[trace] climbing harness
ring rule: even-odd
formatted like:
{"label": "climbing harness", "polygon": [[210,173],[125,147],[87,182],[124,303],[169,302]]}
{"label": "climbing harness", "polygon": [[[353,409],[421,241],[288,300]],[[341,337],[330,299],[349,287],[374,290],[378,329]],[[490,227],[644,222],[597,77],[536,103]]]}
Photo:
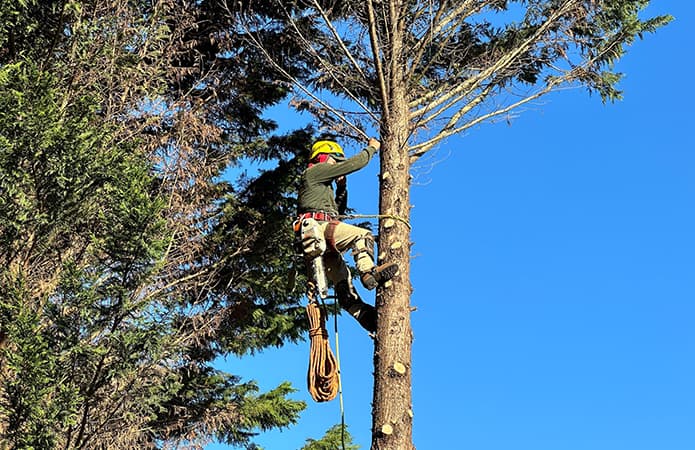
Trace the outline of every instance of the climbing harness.
{"label": "climbing harness", "polygon": [[337,247],[335,236],[335,231],[337,226],[341,223],[336,220],[332,220],[326,225],[325,237],[328,250],[337,254],[341,254]]}

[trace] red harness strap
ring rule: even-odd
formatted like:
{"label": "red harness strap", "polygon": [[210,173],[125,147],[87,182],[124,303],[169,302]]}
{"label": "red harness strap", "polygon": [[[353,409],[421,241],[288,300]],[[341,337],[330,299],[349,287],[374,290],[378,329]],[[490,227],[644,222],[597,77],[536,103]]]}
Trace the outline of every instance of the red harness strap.
{"label": "red harness strap", "polygon": [[328,223],[325,234],[326,240],[329,250],[339,254],[341,252],[337,248],[335,240],[335,229],[340,222],[336,220],[333,220]]}
{"label": "red harness strap", "polygon": [[333,220],[333,216],[327,213],[318,211],[320,212],[309,212],[303,213],[299,215],[300,220],[306,218],[312,218],[318,221],[325,221],[329,222]]}

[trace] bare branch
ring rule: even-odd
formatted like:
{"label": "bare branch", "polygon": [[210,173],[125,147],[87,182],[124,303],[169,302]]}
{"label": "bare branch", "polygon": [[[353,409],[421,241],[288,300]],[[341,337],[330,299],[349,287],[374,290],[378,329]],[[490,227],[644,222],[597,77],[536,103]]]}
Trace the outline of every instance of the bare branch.
{"label": "bare branch", "polygon": [[327,102],[321,99],[310,89],[284,69],[272,56],[257,38],[244,20],[240,19],[243,28],[253,43],[263,54],[266,58],[268,62],[294,85],[310,98],[332,113],[341,121],[346,124],[367,140],[369,136],[362,130],[355,125],[342,114],[335,109]]}
{"label": "bare branch", "polygon": [[430,150],[439,142],[451,136],[464,131],[478,124],[506,113],[534,100],[548,93],[561,83],[566,81],[571,78],[570,74],[566,74],[565,76],[554,79],[542,89],[533,94],[505,107],[477,117],[469,122],[457,127],[455,125],[461,117],[463,110],[453,116],[446,126],[436,134],[434,138],[411,147],[410,162],[414,162]]}
{"label": "bare branch", "polygon": [[[336,72],[340,71],[322,56],[305,37],[301,31],[297,26],[295,21],[290,20],[291,25],[302,42],[304,46],[316,60],[318,64],[331,78],[341,89],[344,93],[372,118],[377,123],[379,119],[369,107],[363,103],[341,79]],[[351,54],[340,38],[332,24],[323,11],[324,10],[320,10],[324,20],[334,34],[334,38],[340,42],[340,46],[345,52],[347,57],[356,65],[361,76],[367,82],[367,78],[359,67]],[[291,18],[289,13],[282,2],[278,2],[279,6],[284,10],[287,17]]]}
{"label": "bare branch", "polygon": [[379,86],[384,117],[381,120],[387,120],[390,115],[389,106],[389,97],[387,93],[387,87],[386,80],[381,59],[381,53],[378,36],[374,9],[373,0],[367,0],[367,4],[370,40],[373,56],[373,60],[376,70]]}
{"label": "bare branch", "polygon": [[[502,71],[512,65],[518,57],[526,52],[566,13],[577,3],[577,0],[567,0],[563,5],[553,12],[543,24],[538,29],[535,33],[528,38],[522,43],[506,54],[501,56],[495,63],[483,70],[475,76],[468,79],[457,87],[454,88],[445,93],[446,88],[436,91],[432,91],[410,103],[411,108],[424,104],[424,107],[411,113],[411,117],[423,116],[429,112],[457,96],[464,96],[472,92],[480,86],[483,81],[491,76],[495,73]],[[443,94],[438,98],[434,99],[439,94]]]}
{"label": "bare branch", "polygon": [[332,22],[328,17],[325,11],[318,2],[317,0],[313,1],[315,7],[320,14],[326,26],[330,31],[336,41],[339,45],[343,51],[345,55],[350,61],[365,81],[369,81],[367,77],[364,73],[362,68],[357,62],[338,32]]}
{"label": "bare branch", "polygon": [[[446,17],[441,18],[449,5],[449,1],[445,1],[441,4],[432,21],[430,28],[424,32],[413,48],[415,55],[412,59],[411,64],[411,77],[415,75],[415,70],[420,64],[428,44],[432,41],[432,37],[437,35],[443,30],[446,25],[456,18],[456,24],[450,28],[453,32],[464,20],[477,11],[483,8],[481,4],[476,8],[470,8],[477,0],[466,0],[460,4],[457,8],[449,13]],[[441,44],[440,51],[445,47]]]}
{"label": "bare branch", "polygon": [[[471,121],[459,126],[455,126],[461,118],[475,106],[470,104],[463,108],[451,117],[447,124],[431,139],[411,147],[410,159],[411,163],[415,161],[433,148],[436,144],[453,135],[461,132],[485,121],[509,112],[542,96],[550,92],[562,84],[577,78],[590,67],[594,64],[604,55],[613,51],[614,47],[620,43],[617,37],[613,42],[604,49],[603,52],[597,54],[591,59],[559,76],[551,78],[544,87],[533,94],[527,96],[516,102],[505,107],[480,116]],[[481,94],[472,101],[477,104],[483,101],[488,95]]]}

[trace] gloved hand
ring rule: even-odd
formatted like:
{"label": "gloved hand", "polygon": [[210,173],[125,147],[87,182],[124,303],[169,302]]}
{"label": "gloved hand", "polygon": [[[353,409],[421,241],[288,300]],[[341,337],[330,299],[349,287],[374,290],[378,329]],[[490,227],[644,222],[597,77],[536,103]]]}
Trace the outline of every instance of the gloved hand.
{"label": "gloved hand", "polygon": [[380,148],[380,142],[374,138],[369,138],[368,145],[374,148],[378,151]]}

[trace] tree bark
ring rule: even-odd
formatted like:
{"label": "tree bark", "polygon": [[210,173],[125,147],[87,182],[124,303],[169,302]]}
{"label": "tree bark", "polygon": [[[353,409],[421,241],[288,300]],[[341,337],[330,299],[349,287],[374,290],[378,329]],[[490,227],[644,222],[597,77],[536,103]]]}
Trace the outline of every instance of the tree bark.
{"label": "tree bark", "polygon": [[373,408],[372,450],[414,450],[412,439],[412,404],[411,355],[412,339],[410,298],[412,290],[410,282],[410,230],[408,226],[410,211],[409,191],[410,187],[408,146],[408,112],[405,93],[392,92],[389,119],[382,124],[382,139],[380,197],[380,212],[384,215],[392,215],[404,220],[381,220],[379,230],[379,262],[389,261],[398,263],[399,271],[395,277],[378,290],[376,300],[378,319],[374,359],[375,370]]}

